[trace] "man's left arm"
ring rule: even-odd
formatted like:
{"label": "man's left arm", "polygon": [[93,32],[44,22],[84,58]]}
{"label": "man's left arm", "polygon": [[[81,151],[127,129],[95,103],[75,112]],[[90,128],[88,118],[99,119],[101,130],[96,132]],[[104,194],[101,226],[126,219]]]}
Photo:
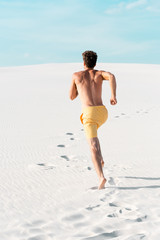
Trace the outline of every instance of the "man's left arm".
{"label": "man's left arm", "polygon": [[70,99],[73,100],[78,96],[78,93],[77,88],[75,82],[75,74],[72,75],[72,80],[70,89],[69,94]]}

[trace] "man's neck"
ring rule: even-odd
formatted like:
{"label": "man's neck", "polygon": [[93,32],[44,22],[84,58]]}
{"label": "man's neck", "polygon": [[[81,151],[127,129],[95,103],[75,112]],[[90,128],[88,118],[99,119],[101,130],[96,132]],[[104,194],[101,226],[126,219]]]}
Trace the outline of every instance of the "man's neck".
{"label": "man's neck", "polygon": [[92,68],[84,67],[85,70],[93,70],[95,68]]}

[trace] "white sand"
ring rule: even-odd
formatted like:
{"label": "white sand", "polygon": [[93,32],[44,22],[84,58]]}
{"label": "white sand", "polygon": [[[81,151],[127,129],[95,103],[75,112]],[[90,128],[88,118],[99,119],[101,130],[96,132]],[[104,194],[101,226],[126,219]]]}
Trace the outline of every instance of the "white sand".
{"label": "white sand", "polygon": [[159,98],[160,82],[160,65],[119,64],[98,64],[97,68],[108,70],[116,75],[118,88],[117,94],[118,104],[114,106],[109,105],[110,91],[108,81],[104,82],[103,89],[103,96],[104,102],[109,112],[109,119],[99,130],[99,136],[105,164],[104,172],[108,182],[104,190],[97,190],[98,179],[92,164],[89,149],[79,117],[81,113],[81,106],[78,97],[74,102],[69,101],[68,93],[73,72],[82,69],[82,64],[50,64],[20,67],[0,68],[0,204],[0,240],[70,240],[75,239],[84,240],[88,239],[97,240],[113,239],[120,240],[160,240],[160,102]]}

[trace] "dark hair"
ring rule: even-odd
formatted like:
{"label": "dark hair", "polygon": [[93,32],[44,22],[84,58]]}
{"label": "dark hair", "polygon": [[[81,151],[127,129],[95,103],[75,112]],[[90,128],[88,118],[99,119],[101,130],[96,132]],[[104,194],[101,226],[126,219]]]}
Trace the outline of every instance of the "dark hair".
{"label": "dark hair", "polygon": [[94,67],[96,64],[97,58],[97,54],[95,52],[91,51],[86,51],[82,53],[83,59],[83,60],[85,64],[88,68],[94,68]]}

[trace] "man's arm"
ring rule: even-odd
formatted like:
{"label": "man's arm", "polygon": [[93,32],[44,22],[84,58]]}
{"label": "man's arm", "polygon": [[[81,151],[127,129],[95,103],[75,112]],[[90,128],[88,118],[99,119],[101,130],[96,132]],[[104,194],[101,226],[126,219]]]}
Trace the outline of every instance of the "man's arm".
{"label": "man's arm", "polygon": [[114,105],[117,103],[116,94],[116,80],[114,75],[109,72],[102,71],[102,76],[103,80],[109,80],[111,92],[111,97],[110,102],[113,106]]}
{"label": "man's arm", "polygon": [[77,88],[75,82],[75,74],[72,75],[72,80],[70,89],[69,94],[70,99],[73,100],[78,96],[78,93]]}

